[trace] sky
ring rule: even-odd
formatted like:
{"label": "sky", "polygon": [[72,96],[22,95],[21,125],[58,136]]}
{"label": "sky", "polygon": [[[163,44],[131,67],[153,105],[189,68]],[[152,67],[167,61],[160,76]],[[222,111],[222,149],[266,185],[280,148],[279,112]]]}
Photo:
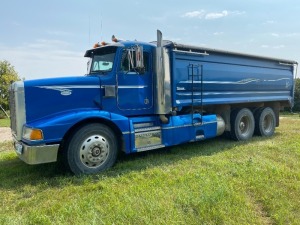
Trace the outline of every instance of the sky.
{"label": "sky", "polygon": [[119,38],[127,40],[134,40],[150,42],[156,40],[156,29],[161,30],[165,39],[179,43],[272,57],[293,60],[300,63],[300,2],[296,0],[253,0],[249,1],[233,0],[217,0],[213,1],[189,0],[151,0],[119,0],[112,1],[102,0],[53,0],[49,1],[31,0],[24,1],[20,0],[0,0],[0,60],[7,60],[13,65],[20,77],[28,80],[40,78],[71,76],[83,76],[87,70],[87,60],[84,56],[85,51],[93,47],[94,43],[101,41],[109,42],[113,34]]}

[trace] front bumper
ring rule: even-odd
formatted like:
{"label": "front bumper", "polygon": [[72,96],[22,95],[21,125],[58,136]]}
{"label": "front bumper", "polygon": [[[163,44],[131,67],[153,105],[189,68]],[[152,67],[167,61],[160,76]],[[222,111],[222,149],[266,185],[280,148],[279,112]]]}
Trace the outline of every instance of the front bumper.
{"label": "front bumper", "polygon": [[16,140],[14,140],[14,147],[17,154],[19,158],[23,161],[28,164],[39,164],[53,162],[57,161],[57,157],[59,146],[59,144],[50,145],[30,146]]}

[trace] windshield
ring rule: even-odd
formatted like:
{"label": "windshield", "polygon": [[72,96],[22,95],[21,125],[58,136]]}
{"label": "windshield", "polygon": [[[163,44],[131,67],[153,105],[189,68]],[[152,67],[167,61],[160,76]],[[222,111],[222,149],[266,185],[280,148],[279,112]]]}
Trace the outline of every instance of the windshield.
{"label": "windshield", "polygon": [[108,72],[112,71],[114,63],[115,54],[116,50],[115,48],[107,48],[109,49],[102,48],[104,49],[100,49],[100,51],[95,51],[93,55],[91,68],[90,73],[99,73],[104,74]]}

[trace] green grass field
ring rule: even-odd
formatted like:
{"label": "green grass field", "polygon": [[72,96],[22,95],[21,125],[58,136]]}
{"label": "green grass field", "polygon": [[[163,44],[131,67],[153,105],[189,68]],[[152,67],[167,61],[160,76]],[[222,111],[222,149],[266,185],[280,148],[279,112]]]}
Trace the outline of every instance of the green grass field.
{"label": "green grass field", "polygon": [[196,143],[191,143],[161,150],[121,157],[113,168],[101,174],[89,176],[76,177],[62,171],[56,163],[32,166],[27,165],[19,160],[13,150],[10,142],[0,143],[0,224],[157,224],[296,224],[300,224],[300,116],[289,116],[280,119],[281,124],[272,138],[266,138],[254,137],[250,142],[236,142],[222,138],[217,138]]}
{"label": "green grass field", "polygon": [[3,119],[0,119],[0,127],[9,127],[10,125],[10,120],[7,118]]}

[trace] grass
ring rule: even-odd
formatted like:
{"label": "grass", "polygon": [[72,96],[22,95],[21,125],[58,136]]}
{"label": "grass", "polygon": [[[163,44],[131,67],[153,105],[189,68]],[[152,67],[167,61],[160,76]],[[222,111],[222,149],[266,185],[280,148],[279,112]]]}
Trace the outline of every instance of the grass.
{"label": "grass", "polygon": [[0,127],[10,127],[10,119],[6,118],[4,119],[0,119]]}
{"label": "grass", "polygon": [[97,175],[76,177],[62,171],[56,163],[32,166],[27,165],[20,161],[14,153],[10,142],[0,143],[0,224],[240,224],[300,224],[300,116],[289,116],[281,119],[281,124],[272,138],[255,137],[249,142],[236,142],[222,138],[217,138],[196,143],[191,143],[161,150],[121,157],[116,165],[112,169]]}

